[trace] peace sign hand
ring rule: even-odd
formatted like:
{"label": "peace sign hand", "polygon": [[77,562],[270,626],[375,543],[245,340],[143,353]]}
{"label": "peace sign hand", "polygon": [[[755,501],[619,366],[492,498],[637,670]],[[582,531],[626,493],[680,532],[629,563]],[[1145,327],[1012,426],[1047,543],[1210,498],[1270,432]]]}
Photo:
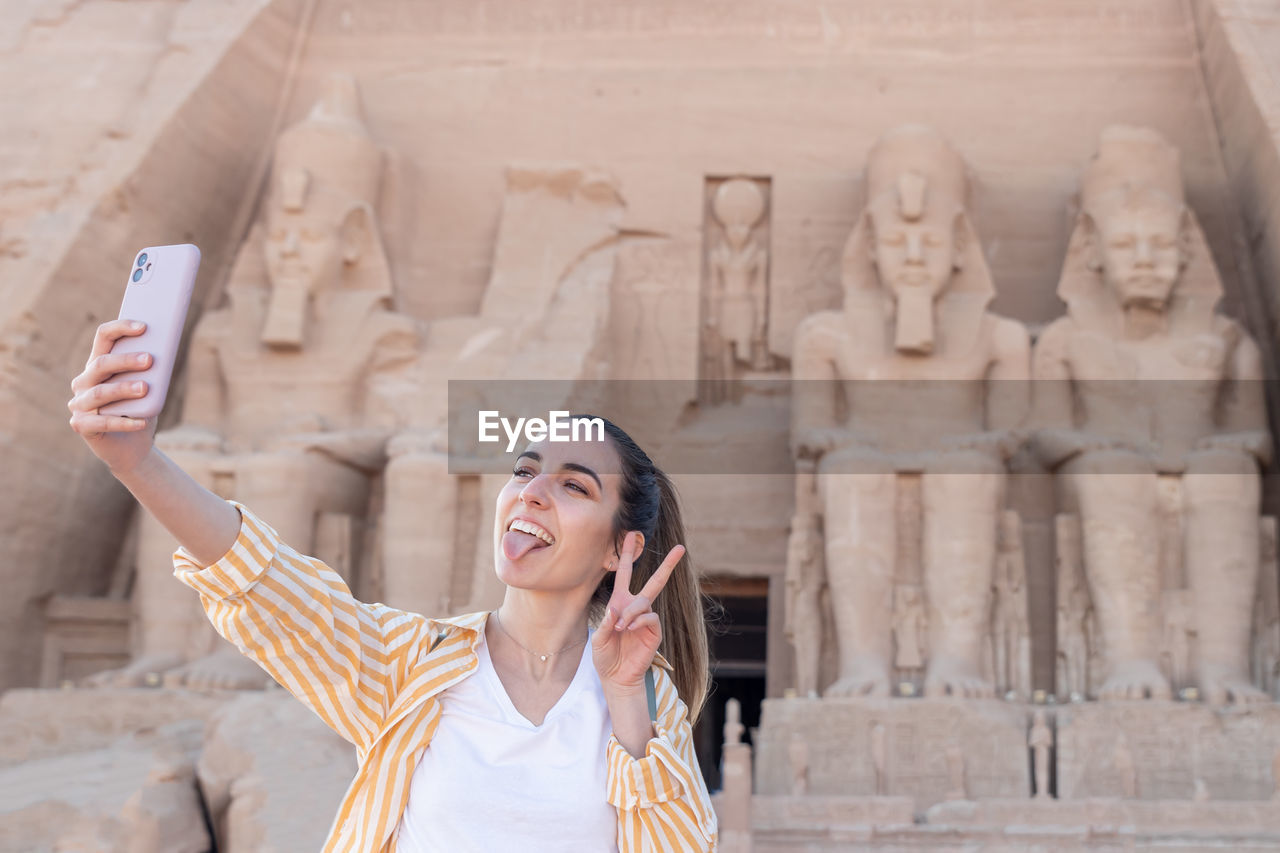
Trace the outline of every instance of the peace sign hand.
{"label": "peace sign hand", "polygon": [[627,691],[643,689],[642,682],[662,639],[662,630],[658,615],[652,609],[652,604],[665,585],[685,551],[683,544],[675,546],[636,596],[630,593],[632,565],[638,555],[640,535],[632,531],[625,536],[616,572],[613,593],[607,605],[606,615],[594,635],[592,643],[593,660],[603,686]]}

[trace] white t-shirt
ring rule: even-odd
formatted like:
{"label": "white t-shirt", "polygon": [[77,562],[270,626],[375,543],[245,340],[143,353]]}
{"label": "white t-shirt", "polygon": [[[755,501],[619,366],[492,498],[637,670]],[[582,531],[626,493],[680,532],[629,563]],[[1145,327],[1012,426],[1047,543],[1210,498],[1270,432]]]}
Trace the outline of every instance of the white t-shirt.
{"label": "white t-shirt", "polygon": [[588,640],[572,682],[538,727],[516,710],[494,670],[482,632],[477,649],[480,663],[476,672],[440,695],[442,715],[439,726],[414,771],[396,845],[398,853],[420,853],[518,851],[525,853],[576,851],[616,851],[617,811],[606,799],[606,748],[613,729]]}

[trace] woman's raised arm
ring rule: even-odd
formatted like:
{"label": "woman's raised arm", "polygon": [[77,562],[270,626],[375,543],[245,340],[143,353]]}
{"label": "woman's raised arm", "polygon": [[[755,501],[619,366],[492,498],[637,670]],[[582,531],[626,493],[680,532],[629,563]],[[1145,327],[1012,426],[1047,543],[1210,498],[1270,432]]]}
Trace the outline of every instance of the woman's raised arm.
{"label": "woman's raised arm", "polygon": [[139,398],[146,393],[146,383],[128,378],[129,373],[147,368],[153,356],[143,353],[111,354],[112,347],[119,338],[143,334],[144,325],[125,319],[103,323],[97,330],[91,352],[83,372],[71,382],[73,396],[68,404],[71,426],[125,487],[196,559],[211,565],[232,547],[240,529],[240,517],[236,509],[198,483],[154,446],[155,421],[100,414],[98,409],[113,401]]}

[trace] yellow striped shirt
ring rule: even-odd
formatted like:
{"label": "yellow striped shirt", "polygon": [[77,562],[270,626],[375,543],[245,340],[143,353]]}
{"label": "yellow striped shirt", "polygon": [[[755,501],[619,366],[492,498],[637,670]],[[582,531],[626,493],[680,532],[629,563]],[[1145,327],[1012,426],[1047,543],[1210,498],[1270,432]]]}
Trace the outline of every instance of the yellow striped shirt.
{"label": "yellow striped shirt", "polygon": [[[175,577],[196,590],[215,628],[357,749],[358,771],[343,799],[323,849],[324,853],[391,853],[416,761],[431,739],[441,717],[438,694],[477,670],[476,645],[488,614],[478,613],[441,620],[356,600],[339,574],[319,560],[300,554],[281,541],[277,533],[240,504],[231,502],[242,514],[241,530],[230,551],[206,568],[181,547],[174,555]],[[607,746],[607,799],[617,810],[619,852],[715,850],[717,821],[696,759],[687,711],[660,656],[654,665],[658,712],[644,758],[635,759],[612,737]]]}

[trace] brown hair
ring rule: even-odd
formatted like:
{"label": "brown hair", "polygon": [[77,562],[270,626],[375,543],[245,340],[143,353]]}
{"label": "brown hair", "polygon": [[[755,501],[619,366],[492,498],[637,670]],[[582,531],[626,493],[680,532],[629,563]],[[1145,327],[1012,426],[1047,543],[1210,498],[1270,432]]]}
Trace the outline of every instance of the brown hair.
{"label": "brown hair", "polygon": [[[685,531],[675,489],[669,478],[625,432],[606,418],[575,413],[573,419],[589,419],[599,417],[621,460],[620,506],[612,521],[616,553],[627,530],[638,530],[644,534],[644,549],[634,564],[630,584],[632,593],[638,593],[673,547],[685,542]],[[709,658],[703,596],[687,551],[679,561],[654,605],[662,626],[663,637],[658,650],[671,665],[678,694],[688,707],[690,722],[695,723],[709,692]],[[591,604],[591,618],[598,623],[612,593],[615,575],[610,571],[597,588]]]}

